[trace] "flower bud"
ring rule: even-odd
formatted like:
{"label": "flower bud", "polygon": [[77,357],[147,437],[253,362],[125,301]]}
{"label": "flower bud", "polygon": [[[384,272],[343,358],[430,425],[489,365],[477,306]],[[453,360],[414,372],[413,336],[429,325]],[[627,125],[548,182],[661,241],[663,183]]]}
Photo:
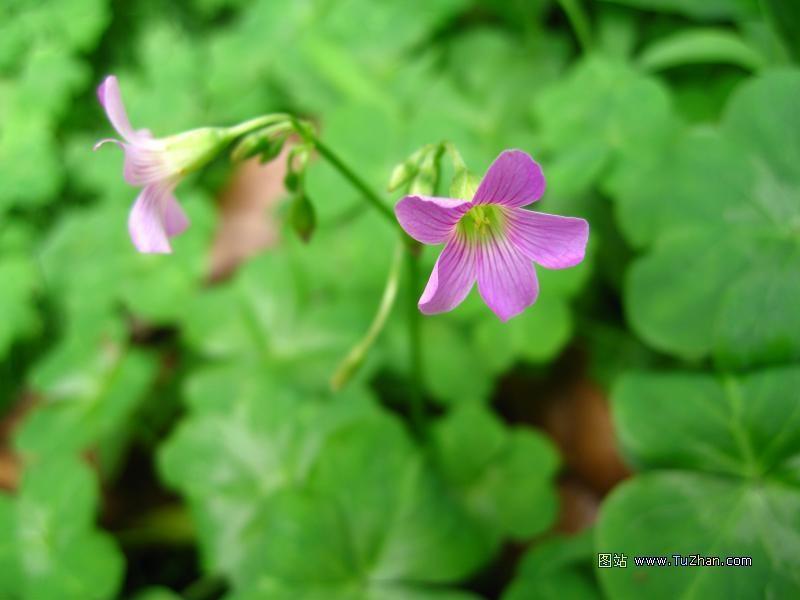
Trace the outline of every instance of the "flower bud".
{"label": "flower bud", "polygon": [[316,227],[316,216],[314,207],[305,193],[301,192],[293,196],[289,210],[289,221],[292,227],[301,239],[307,243],[310,239]]}

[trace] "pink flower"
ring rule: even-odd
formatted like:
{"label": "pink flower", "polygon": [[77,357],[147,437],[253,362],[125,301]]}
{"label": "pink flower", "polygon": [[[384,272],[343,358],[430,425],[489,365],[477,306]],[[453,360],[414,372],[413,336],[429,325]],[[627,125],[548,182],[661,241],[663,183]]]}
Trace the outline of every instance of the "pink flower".
{"label": "pink flower", "polygon": [[413,195],[404,197],[395,207],[396,216],[404,230],[417,241],[426,244],[446,244],[435,265],[427,285],[419,301],[419,308],[425,315],[451,311],[465,299],[476,280],[480,295],[489,307],[501,320],[506,321],[537,301],[539,287],[533,262],[551,270],[575,266],[583,260],[589,232],[588,223],[584,219],[558,216],[526,210],[522,207],[537,201],[545,191],[545,182],[540,166],[527,154],[516,149],[502,152],[490,167],[471,200],[432,197]]}
{"label": "pink flower", "polygon": [[146,130],[134,130],[129,122],[122,100],[116,76],[108,76],[97,89],[98,98],[106,113],[110,122],[123,139],[103,139],[94,146],[95,150],[107,142],[117,143],[124,151],[124,178],[129,184],[143,187],[129,214],[128,227],[135,248],[144,253],[171,253],[169,238],[183,232],[189,226],[189,220],[172,192],[181,179],[188,173],[202,166],[210,160],[228,140],[225,130],[214,128],[197,129],[165,138],[155,138]]}

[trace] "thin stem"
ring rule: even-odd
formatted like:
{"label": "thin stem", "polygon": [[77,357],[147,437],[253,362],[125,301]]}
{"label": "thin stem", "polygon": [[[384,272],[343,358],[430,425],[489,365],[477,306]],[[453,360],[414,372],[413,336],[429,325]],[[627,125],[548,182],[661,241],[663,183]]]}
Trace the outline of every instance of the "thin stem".
{"label": "thin stem", "polygon": [[579,0],[558,0],[560,5],[566,16],[581,47],[584,54],[590,51],[592,46],[591,29],[588,17]]}
{"label": "thin stem", "polygon": [[372,189],[331,149],[318,138],[310,126],[293,117],[289,117],[295,130],[304,141],[314,146],[319,154],[359,191],[363,194],[364,199],[386,218],[393,228],[398,231],[405,246],[409,273],[409,316],[411,379],[410,411],[413,428],[423,440],[427,439],[427,425],[423,402],[422,364],[420,326],[420,317],[417,305],[417,295],[419,287],[419,259],[417,251],[417,243],[408,236],[397,221],[392,211]]}
{"label": "thin stem", "polygon": [[364,199],[384,216],[393,227],[400,229],[401,233],[405,236],[391,209],[382,201],[379,195],[375,192],[337,155],[312,132],[309,127],[305,126],[292,118],[297,133],[306,141],[312,144],[323,158],[329,162],[333,167],[357,189],[363,194]]}
{"label": "thin stem", "polygon": [[363,362],[368,352],[383,329],[396,299],[401,269],[404,246],[402,242],[398,241],[394,253],[385,288],[376,314],[366,334],[351,350],[337,369],[331,380],[331,386],[334,391],[341,389],[356,372]]}
{"label": "thin stem", "polygon": [[270,125],[290,119],[290,115],[283,113],[274,113],[257,117],[238,124],[227,129],[228,134],[235,138]]}
{"label": "thin stem", "polygon": [[408,295],[408,306],[410,357],[411,387],[410,394],[410,414],[413,427],[422,440],[426,440],[428,436],[427,425],[427,419],[424,408],[423,385],[423,369],[421,335],[421,321],[420,312],[417,306],[420,278],[419,254],[409,251],[406,252],[409,276]]}

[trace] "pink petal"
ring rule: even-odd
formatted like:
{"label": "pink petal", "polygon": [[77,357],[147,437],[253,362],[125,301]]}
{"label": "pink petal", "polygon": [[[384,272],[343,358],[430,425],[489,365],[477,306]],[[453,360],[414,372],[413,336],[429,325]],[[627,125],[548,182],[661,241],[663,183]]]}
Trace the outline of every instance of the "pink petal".
{"label": "pink petal", "polygon": [[508,150],[501,153],[492,164],[478,187],[473,202],[480,204],[500,204],[510,207],[521,207],[536,201],[541,197],[545,189],[545,180],[540,166],[527,154],[519,150]]}
{"label": "pink petal", "polygon": [[481,296],[489,307],[503,322],[516,315],[535,302],[539,290],[537,277],[532,263],[515,248],[509,240],[503,236],[481,244],[478,251],[477,272],[478,288]]}
{"label": "pink petal", "polygon": [[426,244],[436,244],[444,242],[451,234],[456,224],[469,208],[472,202],[464,200],[414,195],[405,197],[395,205],[395,212],[401,226],[413,239]]}
{"label": "pink petal", "polygon": [[583,261],[590,228],[586,219],[560,216],[520,209],[508,210],[507,234],[511,242],[525,257],[551,269],[559,269],[575,266]]}
{"label": "pink petal", "polygon": [[476,246],[465,242],[463,237],[454,235],[445,247],[438,258],[418,305],[423,314],[435,314],[451,310],[461,303],[470,291],[475,281],[475,268]]}
{"label": "pink petal", "polygon": [[106,113],[113,127],[118,131],[121,136],[127,140],[132,140],[136,138],[136,134],[131,125],[127,116],[122,100],[117,78],[113,76],[107,76],[97,89],[98,98]]}
{"label": "pink petal", "polygon": [[164,223],[166,232],[169,237],[173,237],[182,233],[186,230],[190,222],[185,212],[173,194],[170,193],[166,201],[164,211]]}
{"label": "pink petal", "polygon": [[172,186],[167,184],[155,184],[144,187],[135,202],[129,216],[128,225],[130,235],[135,247],[142,253],[171,253],[171,247],[168,238],[167,228],[165,222],[165,214],[169,199],[172,197]]}
{"label": "pink petal", "polygon": [[125,179],[129,184],[137,186],[145,186],[169,178],[175,174],[164,161],[164,153],[158,149],[158,142],[154,140],[138,140],[131,143],[122,144],[125,153],[124,168],[123,174]]}

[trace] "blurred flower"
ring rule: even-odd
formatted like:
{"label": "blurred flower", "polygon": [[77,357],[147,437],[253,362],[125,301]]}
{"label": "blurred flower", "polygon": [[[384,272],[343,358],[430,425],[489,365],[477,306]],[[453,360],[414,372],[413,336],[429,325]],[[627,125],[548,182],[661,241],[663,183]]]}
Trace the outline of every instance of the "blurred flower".
{"label": "blurred flower", "polygon": [[185,175],[201,167],[217,154],[221,147],[230,140],[229,130],[218,128],[201,128],[165,138],[154,138],[148,130],[134,130],[129,122],[122,100],[116,76],[108,76],[97,89],[98,98],[112,125],[122,137],[122,141],[110,138],[101,140],[94,146],[95,150],[107,142],[115,143],[125,150],[124,177],[129,184],[143,187],[129,215],[128,226],[133,243],[141,253],[171,253],[169,238],[183,232],[189,226],[189,220],[173,194],[175,187]]}
{"label": "blurred flower", "polygon": [[419,301],[419,309],[427,315],[451,310],[461,303],[477,280],[479,293],[491,310],[504,322],[535,302],[539,289],[533,261],[547,268],[557,269],[575,266],[583,260],[589,231],[588,223],[584,219],[558,216],[526,210],[522,207],[538,200],[545,190],[545,182],[540,166],[526,153],[516,150],[502,152],[490,167],[471,200],[409,195],[398,202],[394,210],[401,225],[408,234],[421,243],[432,244],[447,243],[435,265],[427,285]]}

